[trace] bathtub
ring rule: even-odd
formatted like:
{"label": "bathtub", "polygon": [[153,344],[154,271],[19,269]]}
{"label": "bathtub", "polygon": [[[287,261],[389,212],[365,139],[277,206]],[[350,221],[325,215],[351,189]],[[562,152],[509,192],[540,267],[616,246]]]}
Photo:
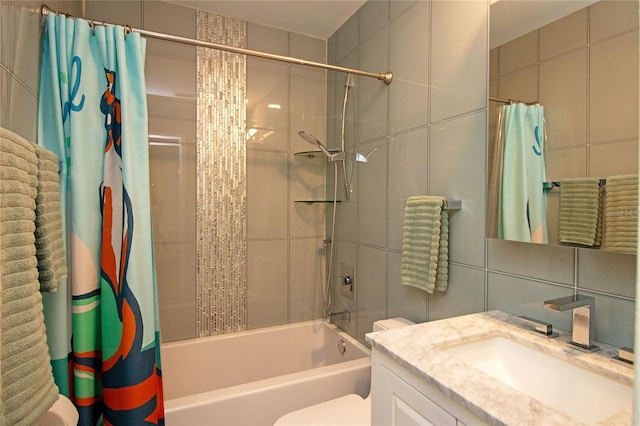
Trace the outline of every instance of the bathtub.
{"label": "bathtub", "polygon": [[162,359],[165,405],[165,418],[167,426],[200,425],[271,425],[284,414],[314,404],[352,393],[367,397],[370,387],[370,351],[363,345],[336,327],[323,321],[304,322],[230,334],[162,344]]}

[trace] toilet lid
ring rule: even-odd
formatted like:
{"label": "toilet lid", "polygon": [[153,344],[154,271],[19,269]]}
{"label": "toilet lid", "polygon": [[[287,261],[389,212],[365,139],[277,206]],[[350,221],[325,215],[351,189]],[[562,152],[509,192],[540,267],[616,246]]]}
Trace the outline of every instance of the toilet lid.
{"label": "toilet lid", "polygon": [[39,417],[35,424],[37,426],[73,426],[77,425],[79,417],[77,410],[71,401],[63,395],[59,395],[57,400],[49,410]]}

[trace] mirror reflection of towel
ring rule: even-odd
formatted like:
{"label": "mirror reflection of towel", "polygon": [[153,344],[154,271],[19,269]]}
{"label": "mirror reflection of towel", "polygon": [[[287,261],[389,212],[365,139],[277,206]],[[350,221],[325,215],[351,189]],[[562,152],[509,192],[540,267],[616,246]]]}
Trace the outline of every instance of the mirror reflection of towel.
{"label": "mirror reflection of towel", "polygon": [[602,217],[601,219],[603,186],[599,177],[585,177],[581,178],[566,179],[561,182],[560,193],[559,236],[560,242],[564,244],[573,244],[581,246],[592,247],[600,245]]}
{"label": "mirror reflection of towel", "polygon": [[605,228],[603,246],[603,250],[627,253],[636,253],[637,249],[638,181],[638,175],[624,175],[620,176],[612,176],[607,178],[605,202]]}

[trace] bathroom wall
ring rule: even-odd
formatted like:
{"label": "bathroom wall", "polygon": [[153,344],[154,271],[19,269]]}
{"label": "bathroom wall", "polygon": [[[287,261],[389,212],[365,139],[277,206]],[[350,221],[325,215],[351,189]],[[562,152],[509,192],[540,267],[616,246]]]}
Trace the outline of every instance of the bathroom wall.
{"label": "bathroom wall", "polygon": [[[334,286],[334,310],[348,309],[353,312],[351,323],[340,324],[362,341],[376,319],[400,316],[419,322],[483,311],[486,303],[486,259],[484,231],[487,121],[488,2],[369,1],[329,39],[329,62],[376,72],[393,71],[395,80],[388,86],[379,81],[362,77],[356,79],[347,115],[346,144],[349,148],[368,156],[368,163],[357,163],[351,201],[344,200],[344,191],[338,189],[343,202],[338,205],[336,246],[337,262],[355,265],[356,301],[351,301],[340,294],[339,283]],[[421,194],[441,195],[453,200],[463,200],[462,210],[450,212],[449,290],[429,295],[413,287],[403,286],[400,281],[404,200],[409,196]],[[344,75],[329,75],[328,140],[338,147]],[[338,283],[339,267],[334,275],[334,283]]]}
{"label": "bathroom wall", "polygon": [[[37,129],[39,82],[39,76],[41,49],[41,18],[39,9],[43,1],[28,1],[0,0],[0,126],[7,128],[31,141],[36,141]],[[81,8],[81,0],[63,1],[54,0],[46,3],[51,7],[67,13],[77,14]]]}
{"label": "bathroom wall", "polygon": [[[346,308],[353,312],[352,321],[340,325],[362,341],[375,319],[403,316],[417,322],[431,321],[485,310],[498,309],[545,319],[561,329],[570,329],[570,312],[560,313],[543,310],[543,300],[580,292],[596,297],[596,339],[619,346],[632,346],[635,298],[635,257],[631,256],[554,246],[540,246],[485,238],[485,203],[487,167],[488,25],[488,6],[482,2],[435,2],[369,1],[329,39],[329,62],[379,72],[389,69],[394,72],[394,82],[389,86],[373,80],[358,78],[355,89],[357,100],[347,113],[347,145],[370,158],[367,164],[358,164],[352,199],[338,204],[337,262],[355,265],[356,301],[341,296],[338,283],[334,289],[334,311]],[[446,292],[430,294],[400,284],[400,270],[403,203],[408,196],[419,194],[441,195],[463,201],[461,210],[450,212],[450,254],[449,286]],[[328,89],[328,126],[329,140],[337,141],[344,79],[330,75]],[[623,2],[608,2],[596,6],[600,25],[610,22],[620,31],[616,12]],[[612,144],[597,147],[607,153]],[[560,72],[551,66],[544,72]],[[612,35],[603,29],[602,38]],[[637,129],[634,142],[637,156]],[[333,281],[339,283],[337,270]]]}
{"label": "bathroom wall", "polygon": [[[304,129],[321,140],[326,140],[326,71],[313,69],[250,57],[248,61],[247,128],[249,133],[247,149],[248,209],[248,327],[254,328],[320,318],[322,314],[321,284],[323,271],[325,210],[323,202],[313,204],[297,202],[304,200],[325,200],[325,162],[323,158],[310,158],[294,155],[298,152],[315,149],[298,137],[297,132]],[[318,62],[326,62],[326,41],[251,23],[247,27],[248,48]]]}

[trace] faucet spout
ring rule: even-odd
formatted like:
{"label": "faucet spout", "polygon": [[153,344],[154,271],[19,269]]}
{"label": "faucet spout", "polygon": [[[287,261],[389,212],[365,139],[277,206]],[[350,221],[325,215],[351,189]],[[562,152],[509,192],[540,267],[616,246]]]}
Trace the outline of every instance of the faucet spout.
{"label": "faucet spout", "polygon": [[592,344],[594,333],[595,299],[594,297],[582,295],[574,295],[550,300],[544,302],[544,308],[557,311],[566,311],[571,309],[573,318],[572,327],[572,340],[570,343],[580,349],[590,352],[600,350],[597,345]]}
{"label": "faucet spout", "polygon": [[329,313],[328,317],[330,324],[334,324],[338,321],[343,321],[350,322],[350,313],[349,311],[345,309],[344,311],[334,313],[332,312]]}

